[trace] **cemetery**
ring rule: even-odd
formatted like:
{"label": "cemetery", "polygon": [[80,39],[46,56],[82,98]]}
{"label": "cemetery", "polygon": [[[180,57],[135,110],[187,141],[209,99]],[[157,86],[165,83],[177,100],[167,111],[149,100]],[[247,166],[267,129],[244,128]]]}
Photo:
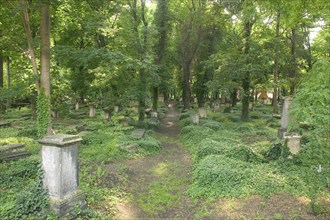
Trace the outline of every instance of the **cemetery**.
{"label": "cemetery", "polygon": [[37,1],[0,1],[0,220],[19,219],[199,219],[291,219],[326,220],[330,218],[330,106],[329,15],[330,5],[324,1],[263,1],[149,0],[106,1],[102,0],[66,1]]}

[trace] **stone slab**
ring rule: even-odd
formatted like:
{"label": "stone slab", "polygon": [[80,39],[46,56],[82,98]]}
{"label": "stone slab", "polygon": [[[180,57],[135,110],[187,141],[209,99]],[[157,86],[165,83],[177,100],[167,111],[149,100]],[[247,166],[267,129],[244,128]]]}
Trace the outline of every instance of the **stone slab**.
{"label": "stone slab", "polygon": [[146,129],[135,129],[131,134],[132,137],[137,138],[142,138],[144,135],[146,131],[144,130]]}
{"label": "stone slab", "polygon": [[7,161],[14,160],[26,157],[30,155],[25,149],[25,145],[23,144],[7,144],[9,145],[0,146],[0,160],[3,161]]}
{"label": "stone slab", "polygon": [[136,143],[134,143],[132,144],[119,146],[120,149],[126,151],[130,153],[136,153],[138,150],[138,146],[140,146]]}
{"label": "stone slab", "polygon": [[38,140],[39,143],[48,146],[55,146],[59,147],[73,144],[81,141],[81,139],[79,136],[75,135],[60,134],[56,134],[54,135],[50,135]]}
{"label": "stone slab", "polygon": [[10,122],[2,121],[0,121],[0,128],[3,127],[9,127],[11,125]]}

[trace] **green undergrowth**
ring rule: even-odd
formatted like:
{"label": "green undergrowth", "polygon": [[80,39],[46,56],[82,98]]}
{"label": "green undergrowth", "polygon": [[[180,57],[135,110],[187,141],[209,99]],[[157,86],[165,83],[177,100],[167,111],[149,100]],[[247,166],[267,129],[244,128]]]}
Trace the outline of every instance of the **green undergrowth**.
{"label": "green undergrowth", "polygon": [[[276,139],[277,133],[277,129],[273,125],[278,123],[279,119],[271,118],[271,124],[269,123],[270,119],[270,111],[269,107],[260,106],[258,112],[254,113],[256,119],[251,120],[247,122],[234,122],[233,118],[239,117],[238,113],[210,113],[208,119],[201,119],[199,125],[193,125],[189,116],[194,113],[185,113],[180,122],[181,128],[181,141],[191,154],[194,162],[193,175],[193,182],[187,193],[194,197],[199,197],[203,196],[210,197],[240,198],[255,195],[260,195],[268,197],[274,194],[283,192],[293,195],[305,196],[310,197],[320,195],[329,195],[330,179],[330,160],[329,151],[323,150],[315,151],[308,140],[313,137],[306,137],[301,151],[298,155],[294,155],[292,160],[287,159],[290,154],[284,142]],[[321,172],[317,172],[318,165],[322,164]]]}

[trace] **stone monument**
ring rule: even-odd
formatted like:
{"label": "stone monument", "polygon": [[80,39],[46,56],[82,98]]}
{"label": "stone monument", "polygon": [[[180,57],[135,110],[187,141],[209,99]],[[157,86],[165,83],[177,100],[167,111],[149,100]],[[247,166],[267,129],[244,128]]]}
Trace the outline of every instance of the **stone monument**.
{"label": "stone monument", "polygon": [[44,137],[44,138],[37,141],[42,145],[42,165],[44,172],[43,186],[48,191],[50,198],[50,206],[59,217],[65,216],[69,212],[77,205],[81,206],[82,208],[86,207],[85,197],[83,193],[78,190],[78,145],[81,140],[80,136],[74,135],[58,134]]}
{"label": "stone monument", "polygon": [[199,114],[201,118],[206,118],[207,116],[207,112],[206,108],[199,108],[198,110],[198,114]]}
{"label": "stone monument", "polygon": [[283,102],[282,110],[281,114],[281,118],[280,122],[281,126],[278,132],[278,137],[282,139],[283,137],[284,132],[286,132],[290,121],[289,111],[292,100],[292,97],[290,96],[286,96],[288,97],[284,97]]}
{"label": "stone monument", "polygon": [[90,104],[89,107],[89,117],[93,118],[94,117],[96,116],[96,109],[94,104]]}

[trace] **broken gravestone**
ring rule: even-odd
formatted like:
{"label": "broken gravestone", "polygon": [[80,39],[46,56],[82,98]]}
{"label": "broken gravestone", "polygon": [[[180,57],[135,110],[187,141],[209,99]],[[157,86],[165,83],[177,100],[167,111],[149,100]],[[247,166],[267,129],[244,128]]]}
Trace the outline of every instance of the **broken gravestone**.
{"label": "broken gravestone", "polygon": [[25,149],[25,145],[23,144],[7,144],[9,145],[0,146],[0,161],[5,161],[14,160],[26,157],[30,155]]}
{"label": "broken gravestone", "polygon": [[120,149],[124,151],[127,151],[129,153],[136,153],[138,150],[138,146],[140,146],[136,143],[131,143],[133,144],[123,145],[119,146]]}

